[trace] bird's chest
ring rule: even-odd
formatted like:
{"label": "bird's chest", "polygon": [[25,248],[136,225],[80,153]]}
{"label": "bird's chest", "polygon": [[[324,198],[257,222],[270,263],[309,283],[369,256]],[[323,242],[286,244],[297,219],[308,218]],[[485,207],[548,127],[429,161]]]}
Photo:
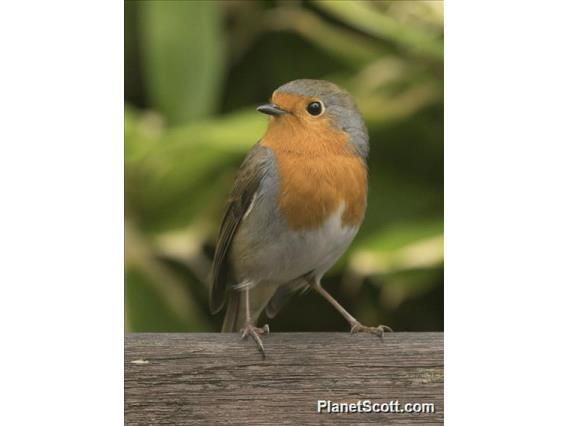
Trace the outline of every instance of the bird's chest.
{"label": "bird's chest", "polygon": [[285,259],[284,264],[286,270],[292,271],[292,275],[300,275],[311,270],[322,274],[329,269],[348,247],[358,231],[358,225],[347,225],[343,223],[343,217],[346,207],[342,203],[337,210],[331,214],[316,228],[301,230],[291,230],[281,234],[280,241],[285,248],[280,254],[280,259]]}
{"label": "bird's chest", "polygon": [[311,271],[323,275],[347,248],[356,234],[364,215],[367,189],[366,169],[361,159],[333,154],[324,160],[315,156],[295,155],[277,155],[274,185],[264,184],[249,215],[245,217],[233,244],[233,252],[238,254],[238,261],[233,262],[236,275],[255,281],[287,282]]}
{"label": "bird's chest", "polygon": [[330,235],[341,233],[343,228],[351,228],[360,224],[363,218],[366,206],[367,184],[367,174],[365,166],[359,157],[343,155],[332,155],[310,158],[305,158],[295,155],[284,155],[279,157],[277,162],[280,184],[278,200],[279,209],[291,230],[317,230],[330,223],[334,224],[329,230]]}
{"label": "bird's chest", "polygon": [[[313,270],[317,276],[327,271],[344,252],[350,244],[357,232],[359,226],[344,225],[342,217],[345,211],[344,203],[317,227],[310,229],[291,229],[288,224],[280,220],[280,216],[274,217],[270,220],[257,220],[255,215],[259,215],[260,208],[252,211],[235,238],[234,250],[238,255],[238,261],[233,262],[237,276],[243,277],[256,282],[261,281],[288,282]],[[260,203],[265,201],[260,199]]]}

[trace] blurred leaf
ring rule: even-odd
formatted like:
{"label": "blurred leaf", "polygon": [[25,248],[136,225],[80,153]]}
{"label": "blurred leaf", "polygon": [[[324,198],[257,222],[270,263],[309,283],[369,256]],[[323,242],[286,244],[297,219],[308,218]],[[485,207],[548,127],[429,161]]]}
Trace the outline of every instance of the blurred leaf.
{"label": "blurred leaf", "polygon": [[405,247],[417,241],[426,240],[437,237],[443,233],[443,220],[422,221],[416,220],[412,222],[402,223],[394,223],[380,231],[372,235],[365,236],[358,247],[366,250],[387,251],[395,251]]}
{"label": "blurred leaf", "polygon": [[267,123],[267,117],[250,108],[246,110],[238,111],[209,120],[202,121],[179,127],[173,128],[166,136],[166,150],[177,153],[191,145],[223,151],[227,153],[244,153],[263,136]]}
{"label": "blurred leaf", "polygon": [[441,267],[433,267],[431,268],[406,270],[394,272],[386,276],[381,276],[381,305],[390,310],[396,309],[405,301],[412,298],[418,298],[428,293],[439,284],[438,278],[442,270]]}
{"label": "blurred leaf", "polygon": [[443,263],[443,221],[437,221],[421,223],[417,221],[410,223],[395,224],[373,234],[365,236],[364,240],[357,245],[349,262],[350,269],[355,273],[362,276],[391,273],[398,271],[439,266]]}
{"label": "blurred leaf", "polygon": [[282,7],[276,9],[269,15],[268,26],[270,30],[293,30],[340,60],[346,61],[352,65],[362,65],[371,61],[384,52],[374,43],[359,34],[336,25],[331,25],[309,10],[296,7]]}
{"label": "blurred leaf", "polygon": [[401,46],[410,51],[439,60],[443,60],[443,43],[438,34],[430,32],[421,31],[413,27],[406,25],[383,13],[378,8],[373,7],[374,3],[367,1],[346,1],[314,0],[314,2],[319,7],[342,21],[347,23],[360,30],[377,37],[391,41]]}
{"label": "blurred leaf", "polygon": [[127,185],[126,192],[127,211],[136,215],[136,223],[144,229],[156,231],[186,226],[194,220],[196,214],[208,212],[211,207],[223,203],[225,194],[225,183],[223,171],[230,164],[238,165],[242,161],[244,153],[253,146],[263,133],[266,125],[267,118],[253,110],[235,113],[215,119],[197,122],[163,131],[153,125],[141,122],[143,115],[138,115],[138,120],[130,113],[125,127],[127,132],[126,151],[134,153],[127,155],[125,171]]}
{"label": "blurred leaf", "polygon": [[125,304],[127,328],[129,332],[165,332],[186,331],[190,329],[189,323],[174,315],[171,309],[163,299],[155,284],[150,282],[150,279],[146,273],[134,268],[130,268],[126,270],[125,281]]}
{"label": "blurred leaf", "polygon": [[[164,309],[163,306],[167,307],[170,314],[171,322],[190,329],[204,328],[204,323],[192,301],[191,295],[185,283],[157,259],[156,250],[148,239],[130,222],[125,221],[125,265],[128,294],[126,307],[128,316],[127,323],[133,329],[136,325],[136,318],[145,313],[139,311],[142,306],[151,304],[158,310]],[[139,299],[134,305],[128,304],[128,297]]]}
{"label": "blurred leaf", "polygon": [[212,230],[197,221],[193,226],[159,234],[155,239],[155,245],[160,257],[175,261],[184,266],[194,275],[203,287],[207,287],[210,278],[209,274],[212,265],[212,261],[204,255],[202,248],[207,237]]}
{"label": "blurred leaf", "polygon": [[166,117],[169,123],[176,124],[207,116],[214,111],[219,97],[223,74],[223,53],[222,22],[218,2],[200,1],[191,2],[165,1],[146,1],[137,3],[140,10],[140,26],[145,82],[152,105]]}
{"label": "blurred leaf", "polygon": [[401,119],[407,118],[427,106],[440,99],[440,89],[438,85],[434,84],[416,84],[409,87],[399,93],[389,96],[381,94],[367,92],[367,94],[360,97],[358,101],[359,107],[362,113],[368,122],[375,124],[389,123]]}
{"label": "blurred leaf", "polygon": [[126,105],[125,108],[124,129],[125,133],[125,160],[127,163],[141,159],[148,155],[151,150],[156,149],[161,137],[163,133],[163,124],[159,115],[154,112],[148,112],[142,113],[133,109]]}

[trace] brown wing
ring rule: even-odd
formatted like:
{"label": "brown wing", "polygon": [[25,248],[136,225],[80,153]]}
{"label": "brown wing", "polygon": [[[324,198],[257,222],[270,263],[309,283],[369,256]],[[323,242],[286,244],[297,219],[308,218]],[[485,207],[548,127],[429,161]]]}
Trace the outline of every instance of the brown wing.
{"label": "brown wing", "polygon": [[214,256],[210,297],[210,309],[214,314],[224,307],[225,293],[230,276],[229,254],[233,238],[243,217],[250,205],[264,175],[271,155],[269,148],[264,147],[257,143],[248,153],[240,168],[236,178],[235,183],[227,203],[219,234],[216,250]]}

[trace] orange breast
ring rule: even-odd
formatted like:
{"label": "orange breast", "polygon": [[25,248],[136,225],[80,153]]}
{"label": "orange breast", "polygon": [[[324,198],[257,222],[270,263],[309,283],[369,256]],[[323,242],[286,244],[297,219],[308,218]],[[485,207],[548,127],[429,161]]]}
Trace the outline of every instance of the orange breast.
{"label": "orange breast", "polygon": [[279,206],[290,227],[295,230],[305,230],[317,228],[344,203],[345,208],[342,217],[343,225],[359,225],[363,219],[366,206],[367,182],[367,169],[362,159],[351,151],[347,144],[347,134],[331,127],[327,121],[323,119],[307,127],[293,117],[282,116],[271,120],[261,144],[271,148],[275,155],[280,179]]}

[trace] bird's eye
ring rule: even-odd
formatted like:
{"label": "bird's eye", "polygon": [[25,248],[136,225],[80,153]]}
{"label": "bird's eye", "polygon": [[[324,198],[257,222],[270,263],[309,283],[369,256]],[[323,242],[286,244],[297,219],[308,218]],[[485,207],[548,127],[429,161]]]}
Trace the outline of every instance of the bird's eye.
{"label": "bird's eye", "polygon": [[317,102],[312,102],[307,106],[307,110],[309,114],[313,116],[317,116],[321,114],[323,111],[323,107],[321,103],[316,101]]}

